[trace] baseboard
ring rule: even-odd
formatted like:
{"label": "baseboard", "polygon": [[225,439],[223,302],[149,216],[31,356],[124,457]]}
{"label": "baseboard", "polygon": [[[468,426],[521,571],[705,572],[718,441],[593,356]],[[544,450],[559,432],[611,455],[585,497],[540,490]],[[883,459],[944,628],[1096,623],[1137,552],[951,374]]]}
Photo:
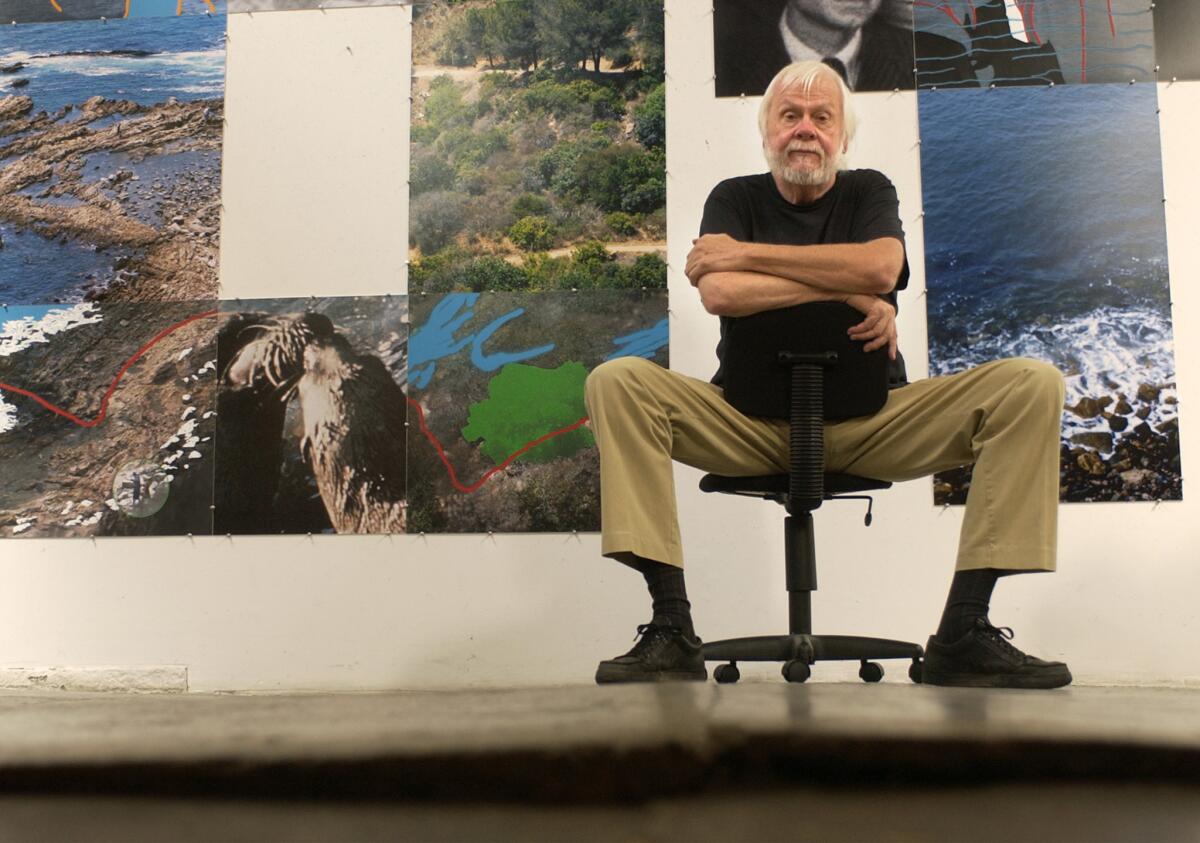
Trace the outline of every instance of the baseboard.
{"label": "baseboard", "polygon": [[171,693],[187,692],[188,688],[188,670],[186,666],[172,665],[149,666],[54,666],[50,667],[0,666],[0,690],[29,689],[75,691]]}

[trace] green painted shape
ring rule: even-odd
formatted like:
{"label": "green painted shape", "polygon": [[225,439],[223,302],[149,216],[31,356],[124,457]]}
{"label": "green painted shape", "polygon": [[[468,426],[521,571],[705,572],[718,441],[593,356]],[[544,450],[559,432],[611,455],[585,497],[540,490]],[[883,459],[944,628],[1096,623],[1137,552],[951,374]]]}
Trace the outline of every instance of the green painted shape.
{"label": "green painted shape", "polygon": [[[584,399],[584,385],[588,372],[581,363],[569,361],[556,368],[548,369],[522,364],[507,364],[488,384],[489,397],[470,406],[467,425],[461,431],[467,442],[482,440],[481,450],[495,464],[501,464],[512,454],[542,436],[570,425],[587,415]],[[570,456],[594,444],[593,435],[587,427],[581,427],[538,444],[517,459],[532,463],[544,463],[562,457]]]}

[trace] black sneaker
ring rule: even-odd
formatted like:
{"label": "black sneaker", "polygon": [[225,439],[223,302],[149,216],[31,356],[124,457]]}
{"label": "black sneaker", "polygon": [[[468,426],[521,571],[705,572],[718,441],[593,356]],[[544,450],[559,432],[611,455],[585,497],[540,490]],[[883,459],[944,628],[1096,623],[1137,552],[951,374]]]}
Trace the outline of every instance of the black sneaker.
{"label": "black sneaker", "polygon": [[974,627],[953,644],[946,644],[931,636],[926,646],[923,669],[923,682],[930,685],[949,686],[1048,689],[1065,686],[1073,680],[1065,662],[1049,662],[1027,655],[1008,642],[1013,636],[1011,628],[996,628],[985,618],[977,618]]}
{"label": "black sneaker", "polygon": [[690,638],[678,627],[650,622],[637,627],[638,641],[627,654],[599,663],[595,678],[597,683],[649,682],[682,680],[705,681],[707,676],[699,638]]}

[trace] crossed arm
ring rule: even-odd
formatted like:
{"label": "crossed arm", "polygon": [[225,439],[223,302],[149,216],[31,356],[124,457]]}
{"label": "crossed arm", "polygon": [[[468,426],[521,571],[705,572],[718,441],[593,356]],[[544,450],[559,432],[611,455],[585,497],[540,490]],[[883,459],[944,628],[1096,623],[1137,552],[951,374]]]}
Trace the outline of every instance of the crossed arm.
{"label": "crossed arm", "polygon": [[889,236],[858,244],[829,244],[802,246],[742,242],[724,234],[706,234],[695,240],[684,271],[710,314],[740,316],[816,301],[841,301],[864,313],[864,320],[850,329],[850,338],[865,342],[865,351],[886,347],[890,358],[895,360],[897,340],[894,306],[880,297],[893,289],[903,267],[904,255],[902,242]]}

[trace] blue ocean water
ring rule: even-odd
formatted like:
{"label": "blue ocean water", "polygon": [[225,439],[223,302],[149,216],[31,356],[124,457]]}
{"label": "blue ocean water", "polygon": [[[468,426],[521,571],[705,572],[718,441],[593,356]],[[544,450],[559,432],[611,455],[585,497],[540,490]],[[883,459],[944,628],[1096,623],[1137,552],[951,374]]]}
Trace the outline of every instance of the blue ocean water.
{"label": "blue ocean water", "polygon": [[1174,380],[1166,240],[1156,87],[1152,84],[921,91],[919,99],[931,373],[940,374],[1011,354],[1025,354],[1052,361],[1068,375],[1069,397],[1136,392],[1138,382],[1166,383]]}
{"label": "blue ocean water", "polygon": [[[174,97],[182,101],[224,97],[225,16],[187,15],[103,21],[73,21],[0,27],[0,66],[24,65],[17,72],[0,74],[0,97],[14,92],[32,97],[35,111],[54,112],[66,105],[78,105],[93,96],[131,100],[149,106]],[[47,240],[32,231],[16,232],[11,225],[0,224],[4,247],[0,249],[0,304],[78,300],[88,279],[106,281],[119,251],[99,252],[88,243]],[[84,181],[94,181],[119,166],[135,171],[146,185],[201,166],[215,177],[219,170],[219,153],[204,152],[148,157],[133,165],[125,154],[95,153],[85,165]],[[157,198],[142,199],[133,192],[133,213],[147,223],[156,224]],[[88,127],[96,131],[122,118],[115,116],[95,121]],[[52,183],[44,181],[21,192],[34,197]],[[71,199],[37,199],[49,203],[69,204]],[[64,118],[65,122],[79,119],[76,111]],[[0,159],[0,168],[14,159]],[[16,80],[28,82],[14,89]],[[95,167],[109,164],[102,172]]]}
{"label": "blue ocean water", "polygon": [[[20,72],[0,75],[0,96],[17,92],[32,97],[35,111],[52,112],[68,104],[78,105],[91,96],[131,100],[145,106],[164,101],[169,97],[187,100],[222,97],[224,92],[225,38],[225,16],[217,14],[143,18],[103,21],[70,21],[58,23],[28,24],[0,28],[0,66],[25,63]],[[19,90],[12,86],[19,78],[29,82]]]}

